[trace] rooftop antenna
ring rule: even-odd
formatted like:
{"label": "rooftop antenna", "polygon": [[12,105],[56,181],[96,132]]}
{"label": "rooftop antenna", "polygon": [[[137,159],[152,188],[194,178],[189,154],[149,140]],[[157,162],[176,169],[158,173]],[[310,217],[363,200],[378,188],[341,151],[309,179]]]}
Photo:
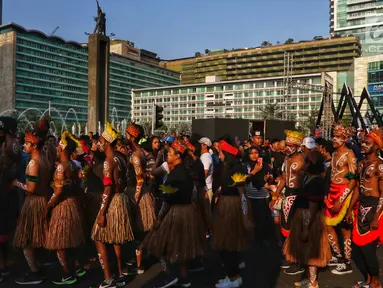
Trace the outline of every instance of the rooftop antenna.
{"label": "rooftop antenna", "polygon": [[[52,31],[51,36],[55,36],[54,35],[60,27],[58,26]],[[1,1],[3,0],[0,0]]]}

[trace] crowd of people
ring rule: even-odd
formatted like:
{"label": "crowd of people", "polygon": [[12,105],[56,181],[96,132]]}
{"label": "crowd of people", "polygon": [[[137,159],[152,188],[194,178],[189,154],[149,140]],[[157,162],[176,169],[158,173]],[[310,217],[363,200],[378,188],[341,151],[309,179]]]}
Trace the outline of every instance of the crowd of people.
{"label": "crowd of people", "polygon": [[[376,252],[383,235],[383,160],[378,156],[383,146],[383,136],[380,130],[360,131],[356,137],[352,128],[337,123],[333,126],[333,141],[308,137],[297,131],[285,131],[286,139],[264,139],[263,131],[255,131],[251,138],[242,142],[225,135],[213,141],[203,135],[170,135],[145,137],[143,127],[132,122],[123,133],[117,131],[108,123],[101,135],[91,133],[77,137],[66,131],[57,138],[49,133],[49,119],[41,119],[34,128],[22,134],[17,132],[17,121],[9,117],[1,117],[0,122],[0,282],[9,275],[6,256],[10,241],[17,248],[22,249],[29,271],[14,280],[19,284],[41,284],[44,280],[35,250],[42,248],[55,252],[63,274],[52,282],[58,285],[70,285],[76,283],[97,260],[104,273],[104,280],[97,286],[102,288],[126,286],[126,276],[146,273],[144,263],[149,255],[156,258],[162,265],[165,277],[156,287],[192,287],[187,273],[191,266],[202,269],[208,245],[219,254],[226,277],[217,281],[216,288],[240,287],[243,283],[241,271],[246,266],[241,256],[256,241],[265,246],[276,245],[282,252],[281,267],[287,275],[301,274],[303,279],[294,286],[313,288],[318,287],[318,268],[327,266],[334,267],[331,272],[337,275],[352,273],[351,258],[365,279],[354,284],[354,288],[382,288],[379,278],[379,264]],[[122,250],[128,242],[135,244],[135,261],[127,264]],[[78,256],[85,253],[90,262],[84,265]],[[116,258],[116,268],[111,265],[110,257]],[[92,247],[80,251],[83,246]]]}

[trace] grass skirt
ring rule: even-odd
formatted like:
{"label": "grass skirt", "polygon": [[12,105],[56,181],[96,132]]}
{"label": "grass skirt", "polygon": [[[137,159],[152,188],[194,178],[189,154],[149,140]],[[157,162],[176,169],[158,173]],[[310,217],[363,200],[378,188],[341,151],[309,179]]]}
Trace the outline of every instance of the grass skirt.
{"label": "grass skirt", "polygon": [[129,216],[128,201],[128,196],[122,192],[118,194],[114,194],[107,211],[106,216],[106,226],[102,228],[98,226],[96,218],[92,231],[92,240],[110,244],[122,244],[134,240],[132,228]]}
{"label": "grass skirt", "polygon": [[58,205],[53,208],[51,212],[51,218],[49,222],[49,226],[47,235],[47,239],[45,247],[49,250],[59,250],[78,247],[85,242],[85,237],[83,220],[82,213],[80,206],[72,196],[58,203]]}
{"label": "grass skirt", "polygon": [[196,200],[196,203],[197,209],[200,213],[204,223],[205,227],[205,229],[209,229],[208,230],[212,228],[212,209],[211,202],[208,196],[208,192],[204,189],[199,189]]}
{"label": "grass skirt", "polygon": [[138,203],[136,212],[137,212],[136,218],[137,226],[138,230],[142,232],[147,232],[151,230],[155,221],[156,221],[155,206],[155,201],[154,197],[151,192],[144,191],[142,196]]}
{"label": "grass skirt", "polygon": [[318,210],[314,216],[310,229],[307,243],[301,239],[304,222],[307,216],[308,209],[297,209],[295,213],[292,221],[290,234],[285,243],[284,252],[288,261],[305,265],[320,267],[325,267],[330,259],[331,257],[331,252],[326,231],[323,212],[322,210]]}
{"label": "grass skirt", "polygon": [[47,230],[47,222],[45,218],[45,209],[47,202],[45,198],[41,196],[35,195],[28,195],[26,198],[17,222],[13,245],[18,248],[39,248],[44,247],[46,238]]}
{"label": "grass skirt", "polygon": [[143,247],[149,251],[159,259],[162,258],[172,263],[177,262],[185,262],[194,259],[203,255],[206,240],[202,222],[200,215],[193,205],[172,205],[157,229],[152,229],[143,241]]}
{"label": "grass skirt", "polygon": [[[211,244],[213,249],[219,251],[228,251],[232,252],[236,251],[238,252],[248,250],[253,238],[253,233],[248,234],[243,224],[243,219],[242,206],[240,196],[225,196],[221,195],[217,204],[213,222],[212,237],[212,242]],[[250,209],[248,213],[252,213]],[[249,219],[252,219],[251,214]]]}

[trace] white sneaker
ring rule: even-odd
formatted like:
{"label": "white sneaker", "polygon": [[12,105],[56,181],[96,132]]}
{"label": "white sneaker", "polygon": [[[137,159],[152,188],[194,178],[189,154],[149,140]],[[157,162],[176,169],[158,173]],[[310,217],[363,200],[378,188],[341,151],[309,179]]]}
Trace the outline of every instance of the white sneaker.
{"label": "white sneaker", "polygon": [[231,282],[229,278],[225,278],[224,281],[220,282],[215,285],[216,288],[237,288],[241,286],[242,284],[242,279],[241,277]]}

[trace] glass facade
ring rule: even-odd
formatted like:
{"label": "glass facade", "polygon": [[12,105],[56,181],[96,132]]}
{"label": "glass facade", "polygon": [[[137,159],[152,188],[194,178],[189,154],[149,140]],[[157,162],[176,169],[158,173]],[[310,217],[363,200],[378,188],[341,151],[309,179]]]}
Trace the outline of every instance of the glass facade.
{"label": "glass facade", "polygon": [[[357,37],[362,46],[362,56],[371,56],[383,53],[383,41],[380,39],[376,39],[376,35],[381,34],[381,18],[383,15],[383,0],[331,0],[330,5],[330,17],[331,15],[330,23],[335,26],[329,30],[333,34],[338,35],[343,37],[353,35]],[[335,9],[331,8],[334,2],[337,8]]]}
{"label": "glass facade", "polygon": [[380,61],[376,62],[370,62],[368,65],[368,91],[376,106],[380,111],[383,109],[383,61]]}
{"label": "glass facade", "polygon": [[[53,119],[66,119],[70,123],[79,121],[82,125],[87,122],[88,108],[88,52],[86,47],[74,42],[67,42],[57,37],[48,37],[37,31],[28,31],[17,25],[12,24],[0,26],[0,34],[16,30],[16,39],[15,48],[16,52],[15,63],[16,76],[15,91],[15,104],[17,110],[23,111],[29,108],[35,108],[45,112],[51,102],[51,115]],[[175,85],[180,83],[178,74],[160,67],[132,60],[112,53],[110,58],[109,107],[110,118],[121,120],[131,118],[131,89],[140,88]]]}
{"label": "glass facade", "polygon": [[[284,90],[282,78],[271,78],[267,79],[253,79],[236,83],[229,81],[192,85],[185,85],[173,87],[160,87],[148,89],[133,89],[133,119],[139,123],[143,123],[151,119],[151,106],[155,103],[164,107],[164,122],[169,128],[182,121],[191,121],[197,118],[233,118],[256,119],[263,119],[262,112],[266,105],[275,105],[282,111],[288,110],[297,120],[304,121],[310,115],[311,111],[319,109],[322,101],[322,92],[305,89],[293,89],[288,104],[286,104],[284,96]],[[315,76],[309,76],[301,75],[295,79],[299,84],[321,85],[322,77],[320,73]]]}

